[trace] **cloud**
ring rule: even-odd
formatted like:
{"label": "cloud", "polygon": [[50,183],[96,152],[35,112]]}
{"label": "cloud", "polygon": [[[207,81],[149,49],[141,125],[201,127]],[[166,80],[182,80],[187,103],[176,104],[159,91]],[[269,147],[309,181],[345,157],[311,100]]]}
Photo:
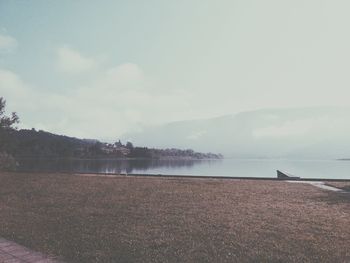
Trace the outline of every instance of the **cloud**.
{"label": "cloud", "polygon": [[[142,126],[161,122],[171,117],[171,112],[176,112],[176,108],[181,107],[186,111],[188,105],[183,97],[183,94],[176,91],[172,91],[160,92],[155,89],[152,82],[144,72],[137,64],[130,63],[127,63],[106,69],[97,74],[94,80],[80,87],[77,87],[69,96],[72,101],[71,109],[71,111],[65,115],[75,119],[68,122],[71,124],[66,126],[70,129],[74,127],[83,127],[84,133],[78,136],[85,136],[97,138],[108,138],[113,139],[128,131],[138,129]],[[77,134],[77,130],[72,130],[72,134]]]}
{"label": "cloud", "polygon": [[101,73],[95,80],[94,86],[100,86],[101,88],[108,89],[112,92],[118,90],[118,92],[125,90],[139,90],[145,87],[147,80],[145,75],[142,69],[138,65],[131,63],[125,63],[108,69]]}
{"label": "cloud", "polygon": [[132,63],[124,63],[126,64],[119,65],[119,66],[108,69],[106,73],[107,77],[112,78],[110,79],[117,82],[122,81],[128,81],[141,80],[145,78],[144,73],[142,69],[137,65]]}
{"label": "cloud", "polygon": [[96,62],[93,58],[89,58],[84,56],[78,51],[71,48],[67,46],[64,46],[57,49],[57,66],[59,70],[65,73],[72,74],[78,74],[82,73],[87,72],[97,67]]}
{"label": "cloud", "polygon": [[349,118],[350,114],[349,110],[345,108],[339,108],[333,111],[329,107],[328,112],[324,112],[320,109],[317,116],[308,116],[308,112],[305,112],[300,118],[293,120],[287,120],[287,115],[280,119],[281,120],[276,119],[274,124],[268,125],[254,129],[251,133],[255,139],[283,139],[285,140],[291,138],[309,138],[311,142],[317,138],[324,139],[322,136],[325,134],[329,135],[332,134],[334,138],[347,136],[350,128]]}
{"label": "cloud", "polygon": [[162,90],[154,88],[154,84],[138,64],[125,63],[109,68],[98,68],[91,78],[79,80],[78,86],[74,84],[68,89],[52,91],[24,83],[16,73],[5,69],[0,70],[0,93],[11,105],[11,110],[17,111],[21,119],[21,127],[43,129],[51,132],[85,138],[94,138],[114,141],[124,133],[137,130],[146,125],[156,124],[172,119],[180,113],[184,116],[188,113],[188,104],[183,93],[176,90]]}
{"label": "cloud", "polygon": [[253,136],[260,139],[261,138],[270,137],[272,138],[298,136],[303,136],[311,130],[315,124],[315,123],[311,122],[311,120],[297,120],[293,121],[288,121],[279,125],[276,125],[260,128],[253,131]]}
{"label": "cloud", "polygon": [[208,132],[204,130],[202,131],[196,131],[187,136],[186,139],[191,140],[197,140],[199,139],[207,133]]}
{"label": "cloud", "polygon": [[[27,98],[29,92],[26,86],[17,74],[9,70],[4,69],[0,69],[0,96],[3,96],[12,100],[13,101],[18,101]],[[16,106],[18,105],[13,105]]]}
{"label": "cloud", "polygon": [[10,52],[16,49],[18,45],[18,43],[16,39],[8,35],[1,35],[0,33],[0,52],[6,52],[4,53]]}

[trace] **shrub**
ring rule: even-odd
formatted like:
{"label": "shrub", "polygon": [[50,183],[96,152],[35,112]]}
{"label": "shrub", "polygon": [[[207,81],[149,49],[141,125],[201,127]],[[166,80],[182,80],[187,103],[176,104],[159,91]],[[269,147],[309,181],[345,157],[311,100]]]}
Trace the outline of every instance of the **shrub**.
{"label": "shrub", "polygon": [[16,169],[17,165],[17,163],[13,156],[5,152],[0,152],[0,170],[3,171],[12,171]]}

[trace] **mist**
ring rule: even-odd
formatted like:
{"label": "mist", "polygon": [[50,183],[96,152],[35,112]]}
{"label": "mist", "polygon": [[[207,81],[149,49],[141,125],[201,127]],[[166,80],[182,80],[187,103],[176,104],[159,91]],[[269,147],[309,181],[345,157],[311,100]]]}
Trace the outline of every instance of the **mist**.
{"label": "mist", "polygon": [[127,140],[131,140],[141,145],[145,144],[156,147],[187,147],[202,151],[214,151],[223,153],[226,157],[247,158],[284,158],[307,159],[329,159],[345,158],[350,156],[350,139],[348,135],[350,131],[350,108],[324,107],[313,107],[311,108],[273,109],[266,109],[246,112],[214,118],[170,123],[160,126],[148,127],[136,133],[126,134],[123,138]]}

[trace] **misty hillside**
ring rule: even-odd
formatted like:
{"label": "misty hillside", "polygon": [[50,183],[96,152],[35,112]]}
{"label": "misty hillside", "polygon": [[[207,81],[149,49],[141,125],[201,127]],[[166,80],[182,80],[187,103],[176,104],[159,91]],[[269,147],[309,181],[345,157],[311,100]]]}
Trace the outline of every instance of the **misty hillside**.
{"label": "misty hillside", "polygon": [[164,158],[169,159],[219,159],[223,157],[220,154],[196,152],[190,149],[178,149],[174,148],[170,149],[158,149],[134,146],[130,141],[123,145],[120,140],[112,144],[90,139],[81,139],[50,133],[42,130],[36,131],[35,129],[27,130],[23,129],[21,130],[13,130],[7,136],[7,144],[1,145],[0,150],[11,154],[16,157],[21,158],[78,158],[87,159],[91,158],[95,159],[102,158],[139,158],[160,159]]}
{"label": "misty hillside", "polygon": [[266,109],[241,113],[208,119],[184,121],[169,123],[161,126],[144,128],[141,132],[125,134],[123,138],[137,143],[154,147],[189,147],[199,151],[205,151],[222,152],[226,157],[261,158],[270,157],[311,158],[338,158],[350,156],[350,109],[329,107],[316,107],[314,108],[279,109]]}

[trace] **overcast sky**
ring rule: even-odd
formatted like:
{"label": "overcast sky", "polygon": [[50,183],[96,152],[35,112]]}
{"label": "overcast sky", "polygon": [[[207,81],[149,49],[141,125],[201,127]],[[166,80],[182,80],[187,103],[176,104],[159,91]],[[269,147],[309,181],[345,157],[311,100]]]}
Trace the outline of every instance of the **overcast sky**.
{"label": "overcast sky", "polygon": [[42,129],[52,132],[87,138],[114,139],[126,132],[137,130],[140,126],[179,120],[204,118],[262,108],[320,106],[348,106],[350,94],[350,24],[350,1],[296,0],[292,1],[228,0],[189,0],[167,1],[159,0],[131,1],[62,1],[0,1],[0,95],[6,98],[9,110],[17,111],[21,119],[21,127]]}

